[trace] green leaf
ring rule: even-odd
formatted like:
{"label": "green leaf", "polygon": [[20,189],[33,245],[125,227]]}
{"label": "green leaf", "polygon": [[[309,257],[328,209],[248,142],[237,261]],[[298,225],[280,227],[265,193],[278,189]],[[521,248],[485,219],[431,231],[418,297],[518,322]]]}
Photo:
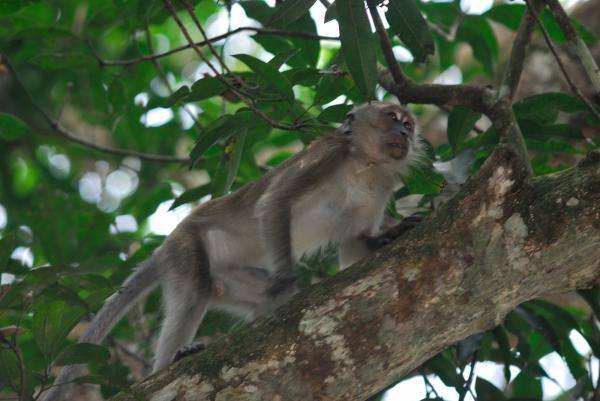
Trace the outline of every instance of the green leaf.
{"label": "green leaf", "polygon": [[344,121],[348,112],[352,109],[352,105],[339,104],[341,105],[334,105],[327,108],[322,111],[317,118],[320,121],[327,123],[340,123]]}
{"label": "green leaf", "polygon": [[291,49],[280,53],[274,56],[268,63],[269,64],[276,68],[277,70],[291,58],[300,52],[302,50],[297,48],[295,49]]}
{"label": "green leaf", "polygon": [[229,114],[225,114],[212,122],[203,129],[194,147],[190,153],[190,157],[194,164],[196,160],[203,155],[206,150],[220,139],[230,133],[231,120],[233,116]]}
{"label": "green leaf", "polygon": [[432,168],[428,168],[416,168],[411,171],[409,175],[402,177],[402,180],[411,194],[422,194],[426,195],[437,194],[441,192],[445,184],[444,177]]}
{"label": "green leaf", "polygon": [[299,68],[294,68],[284,71],[283,73],[290,82],[293,85],[312,86],[317,84],[323,75],[318,69],[314,68],[301,67]]}
{"label": "green leaf", "polygon": [[481,378],[482,377],[477,377],[475,387],[477,398],[478,401],[502,401],[507,399],[502,392],[502,391],[486,380]]}
{"label": "green leaf", "polygon": [[365,9],[363,1],[349,0],[337,0],[336,3],[342,50],[347,67],[354,80],[364,102],[375,98],[375,88],[377,80],[376,57],[375,49],[370,24]]}
{"label": "green leaf", "polygon": [[[550,37],[555,41],[562,44],[567,42],[567,39],[559,24],[550,10],[546,8],[541,14],[540,18],[549,34]],[[570,22],[581,37],[587,44],[595,43],[597,40],[597,36],[591,32],[574,18],[570,18]]]}
{"label": "green leaf", "polygon": [[431,370],[434,373],[438,375],[445,385],[459,389],[461,388],[463,380],[458,375],[456,366],[454,364],[447,355],[446,352],[437,355],[425,363],[424,367]]}
{"label": "green leaf", "polygon": [[[258,33],[250,37],[255,41],[261,46],[268,52],[274,55],[278,54],[292,51],[296,49],[292,43],[288,40],[284,38],[266,34]],[[287,64],[293,67],[302,67],[307,64],[300,58],[299,54],[290,58],[287,62]]]}
{"label": "green leaf", "polygon": [[522,18],[527,7],[525,4],[500,4],[496,5],[482,15],[497,23],[501,24],[514,31],[518,30]]}
{"label": "green leaf", "polygon": [[449,114],[448,118],[447,137],[450,144],[455,155],[457,154],[462,144],[481,116],[481,113],[475,112],[469,108],[462,106],[455,106]]}
{"label": "green leaf", "polygon": [[213,77],[205,77],[194,82],[192,86],[189,94],[187,97],[187,102],[193,102],[203,100],[210,98],[214,96],[220,95],[227,89],[227,85],[217,78]]}
{"label": "green leaf", "polygon": [[241,159],[244,149],[247,134],[247,130],[242,130],[235,138],[232,143],[227,146],[222,157],[221,162],[218,167],[214,183],[214,194],[217,196],[221,196],[227,194],[230,190],[233,183],[238,173]]}
{"label": "green leaf", "polygon": [[320,105],[328,103],[333,100],[339,96],[344,93],[343,83],[344,77],[337,75],[324,75],[318,85],[316,91],[315,96],[313,101],[315,105]]}
{"label": "green leaf", "polygon": [[268,25],[268,21],[273,13],[274,9],[268,6],[264,1],[258,0],[247,0],[239,2],[239,3],[243,8],[247,16],[258,21],[263,25]]}
{"label": "green leaf", "polygon": [[81,318],[86,310],[80,306],[70,305],[62,301],[51,301],[41,298],[39,304],[34,307],[34,312],[32,329],[35,340],[41,352],[51,358],[57,354],[68,334]]}
{"label": "green leaf", "polygon": [[195,161],[211,146],[219,140],[224,140],[244,130],[268,125],[265,121],[252,112],[247,110],[240,110],[234,115],[225,114],[205,127],[190,154],[190,158]]}
{"label": "green leaf", "polygon": [[40,292],[40,295],[44,295],[52,299],[65,302],[72,305],[78,305],[84,309],[89,310],[89,305],[81,298],[77,292],[65,286],[61,285],[57,283],[53,283]]}
{"label": "green leaf", "polygon": [[10,348],[0,347],[0,389],[4,386],[9,386],[15,391],[19,388],[20,374],[19,365],[18,360],[14,352]]}
{"label": "green leaf", "polygon": [[520,100],[513,105],[513,110],[517,119],[529,119],[544,124],[551,123],[555,121],[560,111],[570,113],[582,112],[587,110],[585,104],[579,99],[573,96],[557,92],[549,92],[528,97]]}
{"label": "green leaf", "polygon": [[277,68],[254,57],[244,54],[239,54],[233,56],[244,63],[261,78],[267,85],[275,90],[288,101],[291,102],[294,100],[294,95],[291,84],[284,75],[279,72]]}
{"label": "green leaf", "polygon": [[577,294],[585,300],[589,304],[597,319],[600,320],[600,288],[593,288],[591,289],[587,289],[577,290]]}
{"label": "green leaf", "polygon": [[27,124],[19,118],[11,114],[5,113],[0,113],[0,138],[7,141],[11,141],[20,138],[29,132],[29,128]]}
{"label": "green leaf", "polygon": [[330,6],[327,9],[324,18],[324,22],[326,23],[335,19],[337,19],[337,12],[335,2],[332,2]]}
{"label": "green leaf", "polygon": [[71,51],[69,52],[60,52],[45,54],[41,54],[30,59],[31,63],[39,67],[50,70],[66,70],[90,68],[97,66],[97,61],[89,55],[82,52]]}
{"label": "green leaf", "polygon": [[498,46],[495,35],[489,23],[484,17],[478,16],[467,16],[459,28],[456,36],[457,40],[464,41],[468,43],[471,47],[475,58],[482,63],[485,72],[490,78],[494,76],[494,69],[495,63],[498,57]]}
{"label": "green leaf", "polygon": [[64,348],[52,363],[57,366],[61,366],[73,364],[92,363],[97,363],[102,364],[107,362],[110,357],[110,351],[105,347],[100,345],[88,343],[75,343],[77,344],[72,344]]}
{"label": "green leaf", "polygon": [[510,368],[511,363],[512,359],[512,354],[509,343],[508,337],[505,329],[501,326],[497,326],[492,332],[494,338],[497,344],[498,344],[498,348],[504,364],[504,376],[507,383],[510,382],[511,375]]}
{"label": "green leaf", "polygon": [[413,0],[390,0],[388,4],[388,9],[386,16],[392,30],[412,53],[416,62],[424,62],[427,56],[433,54],[435,49],[433,36],[423,16]]}
{"label": "green leaf", "polygon": [[526,372],[522,371],[513,381],[511,384],[512,390],[512,397],[519,398],[535,400],[542,400],[543,394],[541,380],[539,377],[535,377],[530,374]]}
{"label": "green leaf", "polygon": [[203,197],[210,193],[210,185],[205,184],[191,189],[186,191],[176,198],[172,205],[170,206],[169,210],[172,210],[183,204],[199,200]]}
{"label": "green leaf", "polygon": [[166,107],[170,107],[174,105],[180,101],[186,98],[191,92],[190,93],[190,88],[188,86],[184,85],[178,89],[171,95],[167,98],[166,105]]}
{"label": "green leaf", "polygon": [[283,28],[297,20],[308,12],[316,0],[286,0],[275,8],[275,11],[269,20],[267,25],[279,28]]}
{"label": "green leaf", "polygon": [[[291,63],[289,64],[293,66],[308,65],[312,67],[316,66],[319,59],[321,47],[319,40],[311,38],[291,37],[289,39],[294,48],[301,49],[300,53],[292,58],[293,61],[299,61],[297,64]],[[305,14],[305,15],[288,26],[287,30],[301,32],[312,33],[316,35],[318,32],[315,22],[309,14]]]}
{"label": "green leaf", "polygon": [[543,337],[553,349],[559,353],[563,352],[562,351],[561,345],[559,337],[550,323],[542,316],[538,314],[530,308],[524,305],[520,305],[513,311],[527,321],[535,331],[542,335]]}

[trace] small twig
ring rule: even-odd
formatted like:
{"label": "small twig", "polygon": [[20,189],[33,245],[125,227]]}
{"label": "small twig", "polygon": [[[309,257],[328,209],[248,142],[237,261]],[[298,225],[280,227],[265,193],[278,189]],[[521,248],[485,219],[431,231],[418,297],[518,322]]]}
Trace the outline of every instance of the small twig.
{"label": "small twig", "polygon": [[477,357],[478,353],[477,351],[473,354],[472,359],[470,365],[470,370],[468,378],[464,383],[463,388],[460,394],[459,399],[458,401],[464,401],[465,398],[467,393],[471,392],[471,391],[470,387],[474,377],[474,371],[475,365],[477,362]]}
{"label": "small twig", "polygon": [[220,65],[221,65],[223,73],[229,74],[236,82],[241,87],[248,88],[248,85],[241,79],[237,75],[232,73],[232,72],[226,64],[221,56],[216,50],[207,36],[205,31],[197,17],[195,13],[192,5],[186,0],[179,0],[184,5],[200,33],[201,33],[202,37],[206,43],[209,50],[217,60]]}
{"label": "small twig", "polygon": [[424,381],[426,389],[427,397],[430,398],[429,396],[432,394],[437,398],[441,398],[437,392],[435,388],[429,380],[426,374],[423,370],[420,370],[419,374],[420,373]]}
{"label": "small twig", "polygon": [[532,37],[536,23],[535,15],[542,9],[543,3],[539,0],[534,0],[533,7],[528,1],[528,9],[522,18],[521,22],[512,47],[510,57],[504,72],[500,88],[499,97],[505,96],[512,101],[517,90],[523,69],[528,47]]}
{"label": "small twig", "polygon": [[392,76],[397,86],[401,88],[406,85],[407,79],[400,67],[394,55],[391,43],[377,9],[377,2],[374,0],[367,0],[367,4],[376,29],[378,35],[380,40],[380,45]]}
{"label": "small twig", "polygon": [[547,45],[558,65],[565,80],[573,93],[585,104],[589,111],[593,113],[596,118],[600,121],[600,113],[587,97],[580,90],[571,79],[558,53],[547,30],[543,24],[537,12],[531,8],[530,0],[525,0],[528,7],[540,29]]}
{"label": "small twig", "polygon": [[193,46],[200,47],[206,46],[208,42],[213,43],[227,38],[242,32],[249,31],[261,34],[286,37],[297,37],[309,39],[332,41],[339,41],[339,37],[327,36],[319,35],[307,32],[298,32],[264,28],[252,27],[240,27],[223,34],[208,39],[177,47],[165,52],[156,54],[152,54],[135,58],[123,60],[108,60],[98,59],[100,66],[121,66],[125,67],[165,57],[193,48]]}
{"label": "small twig", "polygon": [[466,14],[461,10],[458,16],[450,28],[451,29],[447,32],[441,27],[438,25],[428,21],[428,25],[431,30],[437,33],[441,36],[447,41],[451,42],[455,40],[457,32],[465,18]]}
{"label": "small twig", "polygon": [[298,130],[301,127],[297,125],[291,125],[279,123],[263,112],[256,107],[251,99],[249,99],[237,88],[225,79],[215,67],[202,52],[198,46],[196,46],[187,29],[179,17],[175,8],[170,0],[163,0],[163,2],[188,42],[201,59],[205,62],[215,75],[215,77],[227,86],[231,91],[235,93],[240,100],[245,103],[248,108],[272,126],[272,127],[290,131]]}
{"label": "small twig", "polygon": [[0,333],[0,341],[5,344],[10,348],[17,358],[19,369],[20,376],[19,383],[19,400],[26,400],[26,372],[22,353],[20,349],[16,344],[16,340],[14,336],[10,339],[6,337]]}
{"label": "small twig", "polygon": [[[168,79],[159,63],[157,59],[153,59],[152,62],[155,68],[160,79],[161,79],[171,95],[175,92],[168,80]],[[144,29],[147,43],[149,51],[153,54],[153,47],[151,35],[147,17],[144,20]],[[200,123],[192,111],[188,109],[184,104],[183,109],[189,116],[194,122],[197,128],[199,129],[202,127]]]}
{"label": "small twig", "polygon": [[23,83],[19,78],[14,68],[6,55],[0,55],[0,61],[6,66],[13,78],[15,83],[19,86],[30,102],[43,118],[50,127],[52,131],[60,137],[70,142],[79,144],[92,149],[105,153],[123,156],[135,156],[142,160],[157,162],[178,163],[189,163],[190,159],[173,156],[153,154],[130,150],[99,145],[88,141],[81,138],[64,128],[47,112],[37,103],[31,94]]}
{"label": "small twig", "polygon": [[573,26],[566,12],[558,0],[544,0],[552,12],[559,26],[565,35],[571,46],[574,52],[580,60],[581,64],[593,86],[596,96],[600,96],[600,69],[596,63],[595,60],[588,47]]}

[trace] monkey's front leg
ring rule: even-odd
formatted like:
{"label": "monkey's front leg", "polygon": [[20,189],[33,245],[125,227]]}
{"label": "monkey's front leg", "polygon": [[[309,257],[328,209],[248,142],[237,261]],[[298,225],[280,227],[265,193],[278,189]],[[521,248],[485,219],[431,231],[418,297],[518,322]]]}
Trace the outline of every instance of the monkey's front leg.
{"label": "monkey's front leg", "polygon": [[372,250],[378,249],[388,244],[408,231],[416,226],[423,220],[423,216],[415,214],[404,219],[399,223],[386,231],[382,234],[373,237],[365,236],[362,237],[367,246]]}
{"label": "monkey's front leg", "polygon": [[274,193],[263,197],[261,204],[263,212],[260,219],[260,230],[265,242],[265,246],[272,272],[268,280],[266,292],[270,297],[274,298],[288,291],[293,291],[296,280],[295,265],[292,254],[291,239],[291,200],[285,196],[285,191]]}

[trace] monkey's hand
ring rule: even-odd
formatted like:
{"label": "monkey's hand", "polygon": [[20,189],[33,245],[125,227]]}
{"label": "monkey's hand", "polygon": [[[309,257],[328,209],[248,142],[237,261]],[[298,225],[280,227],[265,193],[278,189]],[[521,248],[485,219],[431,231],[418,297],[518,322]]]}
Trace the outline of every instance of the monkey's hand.
{"label": "monkey's hand", "polygon": [[271,297],[275,297],[279,295],[283,292],[289,289],[293,288],[297,278],[295,272],[286,270],[284,271],[279,271],[271,275],[268,280],[267,287],[267,294]]}
{"label": "monkey's hand", "polygon": [[417,225],[423,220],[423,216],[416,214],[403,219],[400,223],[389,229],[381,235],[373,237],[366,237],[365,240],[368,246],[372,249],[378,249],[388,244],[408,231],[413,228]]}
{"label": "monkey's hand", "polygon": [[177,350],[173,358],[173,363],[178,361],[183,358],[188,356],[199,352],[205,349],[205,345],[203,343],[199,342],[194,342]]}

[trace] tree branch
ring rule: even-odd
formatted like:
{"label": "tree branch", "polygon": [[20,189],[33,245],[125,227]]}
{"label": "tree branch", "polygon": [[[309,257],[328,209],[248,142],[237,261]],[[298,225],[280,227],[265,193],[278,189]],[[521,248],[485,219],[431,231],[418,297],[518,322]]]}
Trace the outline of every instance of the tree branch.
{"label": "tree branch", "polygon": [[[294,131],[299,129],[303,126],[300,124],[289,125],[280,123],[276,121],[255,106],[253,100],[249,98],[239,89],[226,80],[222,75],[195,44],[187,29],[179,17],[175,8],[170,0],[163,0],[163,2],[167,8],[180,30],[190,45],[198,55],[208,66],[215,75],[215,78],[219,79],[225,85],[254,113],[272,126],[272,127],[290,131]],[[240,78],[236,76],[234,78],[237,82]]]}
{"label": "tree branch", "polygon": [[556,49],[548,32],[539,17],[539,10],[533,10],[530,4],[529,0],[526,1],[529,11],[533,16],[543,35],[545,42],[547,45],[557,63],[565,80],[573,93],[585,104],[589,111],[595,115],[598,120],[600,120],[600,113],[596,107],[591,102],[581,91],[575,84],[568,73]]}
{"label": "tree branch", "polygon": [[461,193],[407,235],[354,266],[309,288],[276,312],[208,346],[206,351],[186,359],[134,386],[133,393],[118,395],[114,400],[191,398],[201,400],[273,399],[291,401],[313,399],[361,401],[404,376],[446,347],[468,336],[498,325],[510,310],[525,301],[550,292],[566,291],[600,284],[600,218],[597,207],[600,201],[600,153],[592,153],[573,169],[538,179],[529,178],[526,165],[512,147],[501,145],[483,166],[478,175],[465,186]]}
{"label": "tree branch", "polygon": [[520,26],[513,43],[510,57],[505,70],[500,88],[500,97],[505,96],[512,101],[516,92],[518,87],[526,56],[528,47],[536,24],[536,19],[537,15],[543,6],[542,0],[533,0],[533,5],[527,0],[528,8],[522,19]]}
{"label": "tree branch", "polygon": [[459,105],[468,107],[479,112],[486,113],[493,107],[497,100],[497,92],[493,89],[484,86],[460,85],[418,84],[408,78],[405,84],[401,87],[396,84],[389,70],[383,67],[378,67],[378,83],[385,89],[396,96],[403,103],[414,103],[444,105],[455,106]]}
{"label": "tree branch", "polygon": [[57,136],[70,142],[78,144],[100,152],[105,153],[122,156],[135,156],[142,160],[155,162],[178,163],[190,163],[190,158],[182,158],[174,156],[154,154],[119,148],[104,146],[83,139],[61,126],[57,120],[56,120],[38,104],[21,80],[19,78],[15,69],[6,55],[0,55],[0,63],[4,64],[7,68],[18,87],[20,87],[22,91],[33,106],[40,114],[46,123]]}
{"label": "tree branch", "polygon": [[380,40],[380,45],[387,63],[389,69],[396,85],[401,89],[406,83],[407,79],[400,67],[394,55],[391,43],[379,14],[377,11],[377,2],[374,0],[367,0],[368,7],[377,32]]}
{"label": "tree branch", "polygon": [[158,59],[172,55],[185,50],[192,49],[193,46],[200,47],[206,46],[208,42],[213,43],[222,40],[239,33],[249,31],[267,35],[287,37],[298,37],[310,39],[332,41],[339,41],[339,37],[326,36],[305,32],[297,32],[274,29],[251,27],[240,27],[231,31],[208,39],[177,47],[168,51],[161,53],[153,54],[125,60],[107,60],[99,59],[100,66],[121,66],[126,67],[144,62]]}
{"label": "tree branch", "polygon": [[564,9],[558,0],[544,0],[552,12],[561,29],[565,35],[569,43],[572,50],[578,57],[591,82],[597,97],[600,97],[600,70],[593,57],[588,47],[572,25],[570,20]]}

